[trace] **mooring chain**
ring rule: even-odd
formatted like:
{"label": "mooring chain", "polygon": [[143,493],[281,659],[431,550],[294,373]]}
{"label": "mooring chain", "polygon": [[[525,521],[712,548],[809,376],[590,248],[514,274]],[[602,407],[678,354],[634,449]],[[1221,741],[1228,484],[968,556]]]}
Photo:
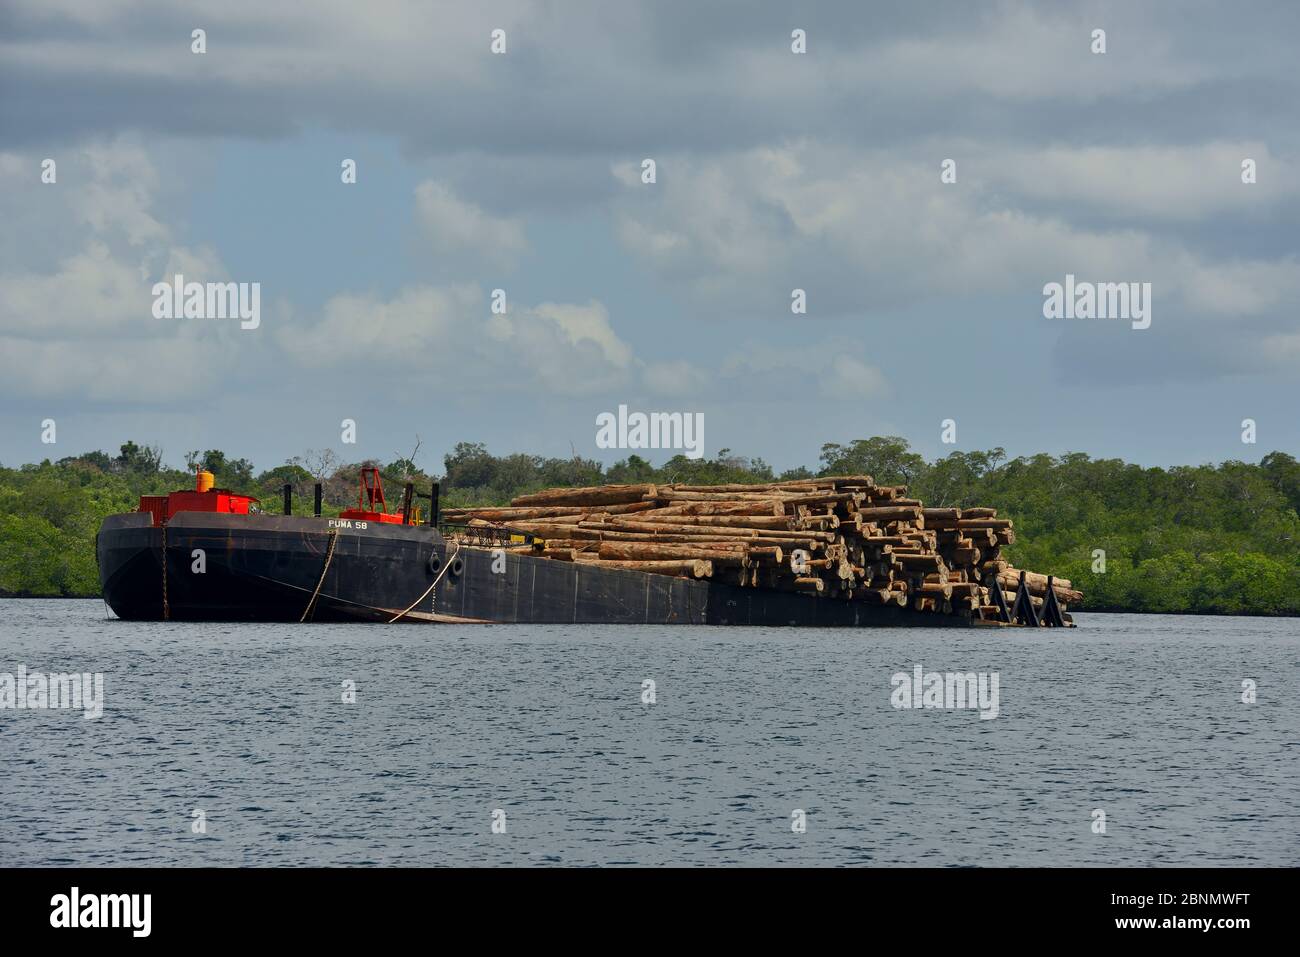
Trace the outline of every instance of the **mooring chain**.
{"label": "mooring chain", "polygon": [[168,593],[168,547],[167,526],[164,522],[162,526],[162,586],[163,620],[170,620]]}
{"label": "mooring chain", "polygon": [[338,536],[338,528],[331,529],[325,562],[318,582],[299,622],[305,622],[312,613],[323,585],[326,576],[331,564]]}

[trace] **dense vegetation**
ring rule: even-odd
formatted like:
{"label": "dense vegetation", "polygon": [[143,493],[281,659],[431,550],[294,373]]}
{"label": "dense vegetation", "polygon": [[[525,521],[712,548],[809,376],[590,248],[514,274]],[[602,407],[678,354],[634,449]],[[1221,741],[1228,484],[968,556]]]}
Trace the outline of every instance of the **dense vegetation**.
{"label": "dense vegetation", "polygon": [[[824,445],[818,470],[794,469],[777,476],[763,461],[722,452],[714,459],[691,460],[679,455],[657,467],[635,454],[609,467],[582,458],[559,459],[520,454],[494,456],[482,444],[460,443],[444,458],[443,501],[451,505],[504,503],[516,495],[551,486],[644,481],[708,484],[764,481],[821,474],[868,473],[883,483],[905,483],[930,506],[990,505],[1016,520],[1017,544],[1008,551],[1016,564],[1068,577],[1087,594],[1086,609],[1239,614],[1300,615],[1300,462],[1286,453],[1272,452],[1255,465],[1231,460],[1217,465],[1150,468],[1078,454],[1007,459],[1003,451],[957,452],[929,463],[895,436]],[[165,467],[159,449],[126,443],[115,457],[101,451],[0,472],[0,595],[91,596],[99,594],[92,541],[103,515],[135,509],[139,495],[190,487],[192,472]],[[314,452],[258,474],[249,461],[211,450],[185,456],[189,470],[202,463],[216,474],[218,486],[260,496],[276,511],[283,483],[293,482],[300,505],[308,507],[314,481],[322,480],[329,514],[356,500],[356,471],[360,464],[380,464],[393,496],[408,479],[424,489],[435,479],[406,458],[389,463],[341,463],[332,452]]]}

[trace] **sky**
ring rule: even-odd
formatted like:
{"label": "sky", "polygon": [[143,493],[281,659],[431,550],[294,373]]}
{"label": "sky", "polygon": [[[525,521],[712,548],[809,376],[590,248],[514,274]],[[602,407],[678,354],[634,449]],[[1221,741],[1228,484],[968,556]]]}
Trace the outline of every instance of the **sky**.
{"label": "sky", "polygon": [[[457,441],[483,442],[494,452],[662,461],[675,451],[598,448],[596,417],[619,410],[703,414],[703,452],[758,456],[779,470],[817,463],[822,443],[901,434],[926,457],[1000,446],[1011,456],[1075,451],[1166,467],[1300,450],[1300,71],[1295,70],[1300,4],[1280,3],[793,3],[603,2],[317,3],[0,0],[0,463],[9,466],[135,442],[158,445],[176,467],[188,450],[218,448],[268,469],[310,449],[332,448],[346,461],[407,456],[432,472]],[[260,284],[260,321],[156,316],[154,286],[179,274],[194,282]],[[1150,320],[1045,317],[1045,285],[1078,282],[1150,284]]]}

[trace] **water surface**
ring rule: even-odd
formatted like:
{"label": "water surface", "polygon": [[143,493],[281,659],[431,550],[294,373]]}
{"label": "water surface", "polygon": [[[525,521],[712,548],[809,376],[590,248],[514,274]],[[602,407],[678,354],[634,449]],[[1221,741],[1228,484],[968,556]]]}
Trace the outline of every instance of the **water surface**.
{"label": "water surface", "polygon": [[[1293,620],[1078,614],[1076,631],[847,630],[637,626],[209,625],[117,622],[98,601],[0,600],[0,672],[103,672],[107,706],[97,721],[70,711],[0,710],[0,865],[530,865],[1294,865],[1300,861],[1300,708],[1300,622]],[[985,721],[974,710],[894,709],[890,677],[917,664],[927,671],[998,672],[999,716]],[[1243,679],[1258,682],[1256,703],[1241,702]],[[1093,809],[1106,812],[1106,834],[1093,833]],[[192,833],[193,810],[204,811],[207,834]],[[790,829],[794,810],[806,812],[806,833]],[[642,703],[644,680],[655,681],[655,704]],[[343,703],[343,681],[355,682],[356,703]],[[505,834],[491,831],[497,810],[504,812]]]}

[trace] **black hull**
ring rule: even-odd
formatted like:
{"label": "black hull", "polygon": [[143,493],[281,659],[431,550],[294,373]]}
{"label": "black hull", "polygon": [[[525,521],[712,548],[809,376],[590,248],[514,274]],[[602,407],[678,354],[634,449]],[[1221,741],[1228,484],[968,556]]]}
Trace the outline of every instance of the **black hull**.
{"label": "black hull", "polygon": [[[442,536],[426,527],[397,525],[339,528],[333,554],[329,556],[331,531],[325,520],[299,517],[185,512],[175,515],[166,528],[151,526],[149,514],[134,513],[106,518],[96,542],[103,597],[118,617],[129,620],[300,621],[320,584],[310,621],[388,621],[416,600],[434,580],[428,564],[432,553],[443,554]],[[196,549],[203,551],[204,572],[195,571]],[[165,576],[163,552],[166,538]]]}
{"label": "black hull", "polygon": [[894,626],[971,626],[971,620],[955,616],[920,613],[897,606],[889,607],[633,571],[507,553],[503,572],[492,573],[493,556],[490,549],[469,548],[459,551],[466,567],[463,576],[444,578],[437,590],[437,612],[460,619],[526,623],[671,624],[835,627]]}
{"label": "black hull", "polygon": [[[309,621],[389,621],[410,609],[404,620],[514,623],[683,624],[848,627],[885,626],[968,627],[969,618],[652,574],[447,544],[432,527],[374,524],[337,528],[333,555],[329,556],[331,531],[324,519],[188,512],[176,515],[165,529],[152,526],[146,513],[113,516],[105,521],[96,543],[104,598],[118,617],[129,620],[300,621],[320,584]],[[203,550],[204,572],[195,572],[195,550]]]}

